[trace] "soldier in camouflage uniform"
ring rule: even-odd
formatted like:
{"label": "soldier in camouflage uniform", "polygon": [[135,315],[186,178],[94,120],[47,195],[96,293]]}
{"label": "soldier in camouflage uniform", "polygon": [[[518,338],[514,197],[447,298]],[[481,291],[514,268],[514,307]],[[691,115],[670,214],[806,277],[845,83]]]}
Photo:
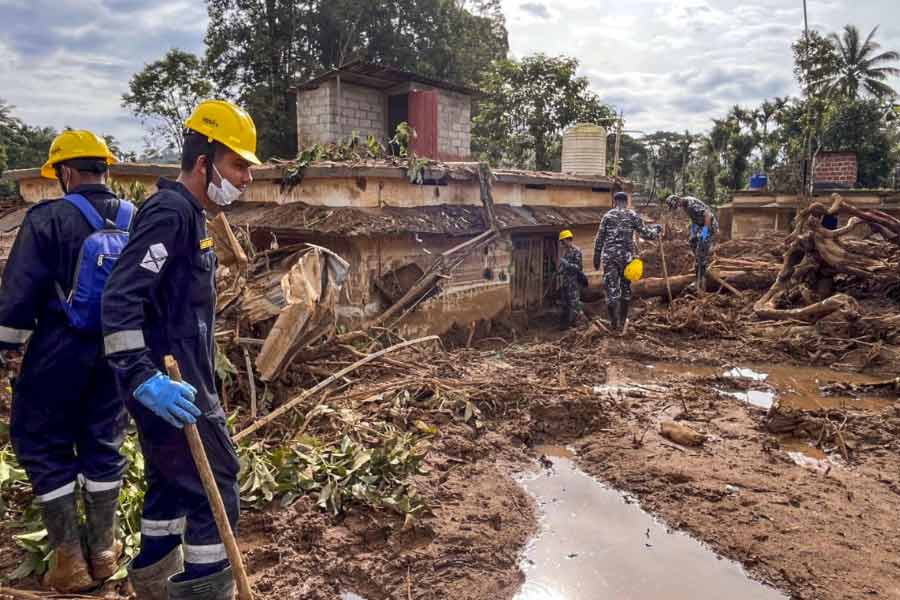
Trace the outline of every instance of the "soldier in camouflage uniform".
{"label": "soldier in camouflage uniform", "polygon": [[712,248],[715,242],[715,237],[718,231],[718,221],[713,211],[704,203],[695,197],[671,195],[665,200],[670,209],[682,208],[691,220],[689,243],[695,258],[695,266],[696,286],[699,293],[705,292],[706,274]]}
{"label": "soldier in camouflage uniform", "polygon": [[575,246],[572,231],[566,230],[561,232],[559,238],[562,252],[559,261],[559,273],[561,277],[560,286],[562,312],[560,322],[560,328],[565,331],[574,324],[577,314],[581,311],[580,292],[582,284],[586,284],[587,280],[583,272],[583,263],[582,252]]}
{"label": "soldier in camouflage uniform", "polygon": [[628,208],[628,195],[624,192],[617,192],[614,197],[614,208],[605,214],[599,228],[595,243],[594,264],[595,269],[599,269],[601,262],[603,266],[603,279],[611,326],[614,331],[623,331],[628,317],[628,312],[632,295],[630,282],[624,276],[625,267],[635,258],[634,233],[638,234],[645,239],[658,239],[660,231],[660,226],[647,226],[636,212]]}

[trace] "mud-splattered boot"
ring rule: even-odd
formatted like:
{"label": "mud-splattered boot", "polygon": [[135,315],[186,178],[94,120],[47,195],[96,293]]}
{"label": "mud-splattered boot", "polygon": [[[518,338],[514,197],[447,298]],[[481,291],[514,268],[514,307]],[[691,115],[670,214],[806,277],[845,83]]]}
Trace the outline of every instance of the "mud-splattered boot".
{"label": "mud-splattered boot", "polygon": [[183,571],[183,560],[182,547],[179,545],[162,559],[157,562],[142,568],[136,568],[129,566],[128,573],[131,584],[138,600],[168,600],[169,596],[168,589],[168,582],[171,577]]}
{"label": "mud-splattered boot", "polygon": [[619,313],[618,302],[607,303],[610,326],[611,331],[614,332],[618,331],[618,315]]}
{"label": "mud-splattered boot", "polygon": [[622,298],[619,303],[619,317],[620,321],[621,333],[623,335],[627,332],[628,322],[628,318],[630,303]]}
{"label": "mud-splattered boot", "polygon": [[122,542],[116,539],[119,486],[114,489],[98,492],[85,492],[84,497],[85,502],[88,545],[90,552],[89,558],[93,577],[100,581],[104,581],[116,573],[123,548]]}
{"label": "mud-splattered boot", "polygon": [[235,593],[235,586],[231,566],[223,570],[208,576],[184,581],[176,581],[172,577],[168,584],[168,600],[233,600]]}
{"label": "mud-splattered boot", "polygon": [[95,586],[82,550],[78,515],[76,507],[75,494],[71,493],[59,498],[41,503],[42,517],[47,530],[49,543],[54,552],[50,566],[43,579],[44,586],[62,593],[76,593],[86,591]]}
{"label": "mud-splattered boot", "polygon": [[697,267],[696,274],[696,286],[698,295],[701,295],[705,294],[706,288],[706,277],[705,268],[701,267]]}

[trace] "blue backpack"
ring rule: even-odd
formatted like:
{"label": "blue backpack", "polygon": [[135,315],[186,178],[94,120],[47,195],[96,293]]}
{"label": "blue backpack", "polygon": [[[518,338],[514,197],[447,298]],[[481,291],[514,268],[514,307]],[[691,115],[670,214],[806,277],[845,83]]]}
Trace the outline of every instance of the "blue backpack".
{"label": "blue backpack", "polygon": [[94,230],[83,242],[76,265],[73,284],[70,293],[66,296],[58,282],[56,286],[59,299],[71,325],[77,330],[97,333],[101,332],[101,306],[102,294],[107,281],[117,261],[129,239],[129,231],[135,208],[129,201],[121,200],[114,223],[104,219],[86,198],[78,194],[65,195],[65,200],[77,207]]}

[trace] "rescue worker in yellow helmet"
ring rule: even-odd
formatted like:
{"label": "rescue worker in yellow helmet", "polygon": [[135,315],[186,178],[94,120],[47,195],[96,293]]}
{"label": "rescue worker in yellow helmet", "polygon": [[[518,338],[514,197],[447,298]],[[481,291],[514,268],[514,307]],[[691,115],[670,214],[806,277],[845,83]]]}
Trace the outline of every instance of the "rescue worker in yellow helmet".
{"label": "rescue worker in yellow helmet", "polygon": [[560,302],[561,306],[560,329],[567,330],[573,325],[579,313],[582,309],[580,300],[581,288],[587,285],[587,279],[583,272],[583,265],[582,252],[574,243],[573,233],[569,230],[564,230],[559,234],[560,254],[558,269],[560,276]]}
{"label": "rescue worker in yellow helmet", "polygon": [[[201,103],[187,121],[180,175],[176,181],[159,179],[158,192],[149,198],[136,217],[132,238],[107,286],[103,300],[105,350],[125,396],[127,406],[139,429],[148,485],[142,515],[140,552],[129,567],[129,576],[138,598],[223,600],[233,598],[234,584],[227,556],[182,429],[185,424],[196,424],[208,456],[229,518],[234,528],[239,516],[238,462],[215,387],[214,356],[216,259],[207,228],[207,214],[234,202],[252,182],[251,166],[261,164],[256,155],[256,128],[249,114],[229,102],[212,100]],[[165,374],[164,355],[173,355],[179,364],[185,383],[173,381]]]}
{"label": "rescue worker in yellow helmet", "polygon": [[[634,235],[638,234],[645,239],[657,239],[661,231],[661,226],[647,226],[636,212],[628,208],[628,194],[620,190],[614,196],[614,207],[604,215],[597,233],[594,252],[594,268],[599,269],[602,262],[603,270],[603,279],[611,327],[614,332],[624,331],[627,322],[631,298],[631,282],[626,276],[625,271],[635,257]],[[634,277],[633,268],[629,270],[629,276]]]}
{"label": "rescue worker in yellow helmet", "polygon": [[[30,209],[21,225],[4,272],[0,294],[0,350],[14,350],[26,346],[22,367],[13,386],[10,437],[20,463],[28,474],[55,557],[43,580],[46,586],[64,593],[82,592],[100,584],[116,572],[123,545],[116,538],[116,514],[125,463],[120,451],[128,418],[111,369],[104,358],[100,317],[102,287],[126,241],[134,206],[116,197],[106,184],[108,168],[117,161],[103,140],[89,131],[64,131],[53,140],[41,175],[58,181],[64,197],[42,201]],[[77,500],[80,493],[84,499],[88,556],[83,554]]]}

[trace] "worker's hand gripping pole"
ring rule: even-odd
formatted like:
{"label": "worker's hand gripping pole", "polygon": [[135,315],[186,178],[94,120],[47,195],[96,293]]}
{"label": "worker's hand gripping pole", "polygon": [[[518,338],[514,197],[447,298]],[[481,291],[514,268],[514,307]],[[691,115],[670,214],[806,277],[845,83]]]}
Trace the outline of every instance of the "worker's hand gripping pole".
{"label": "worker's hand gripping pole", "polygon": [[[216,523],[219,534],[224,544],[228,558],[230,562],[237,589],[238,600],[252,600],[252,593],[240,552],[234,535],[217,485],[198,430],[196,424],[188,424],[184,428],[188,443]],[[169,377],[175,381],[182,381],[180,369],[174,357],[166,356],[164,360]]]}

